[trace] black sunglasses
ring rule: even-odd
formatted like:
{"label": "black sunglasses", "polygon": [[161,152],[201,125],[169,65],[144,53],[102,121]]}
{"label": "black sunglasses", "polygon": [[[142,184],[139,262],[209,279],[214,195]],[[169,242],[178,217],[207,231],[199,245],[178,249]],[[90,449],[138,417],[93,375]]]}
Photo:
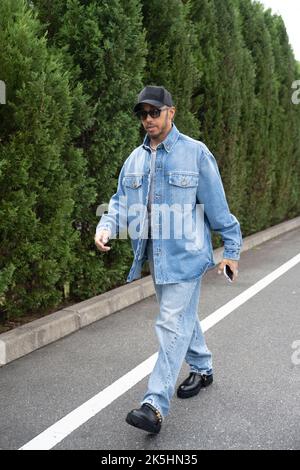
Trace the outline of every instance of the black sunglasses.
{"label": "black sunglasses", "polygon": [[164,108],[155,108],[148,111],[142,109],[135,112],[136,117],[139,119],[145,120],[147,118],[148,114],[153,118],[158,118],[163,110],[167,109],[167,107],[162,107]]}

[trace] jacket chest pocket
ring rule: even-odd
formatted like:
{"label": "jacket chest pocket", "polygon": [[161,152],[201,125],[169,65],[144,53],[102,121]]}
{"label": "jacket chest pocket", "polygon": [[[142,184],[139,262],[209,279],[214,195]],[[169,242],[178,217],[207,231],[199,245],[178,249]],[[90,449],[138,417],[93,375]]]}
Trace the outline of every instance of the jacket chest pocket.
{"label": "jacket chest pocket", "polygon": [[173,173],[168,175],[170,205],[177,204],[181,205],[186,204],[191,204],[193,208],[196,201],[196,196],[199,178],[198,174],[180,173]]}
{"label": "jacket chest pocket", "polygon": [[143,177],[142,175],[138,176],[134,175],[129,175],[131,176],[124,176],[123,179],[123,185],[128,188],[133,189],[137,189],[142,186],[142,181]]}
{"label": "jacket chest pocket", "polygon": [[128,199],[128,204],[139,203],[142,201],[142,191],[143,175],[126,175],[128,176],[124,176],[122,181],[123,183],[124,191]]}

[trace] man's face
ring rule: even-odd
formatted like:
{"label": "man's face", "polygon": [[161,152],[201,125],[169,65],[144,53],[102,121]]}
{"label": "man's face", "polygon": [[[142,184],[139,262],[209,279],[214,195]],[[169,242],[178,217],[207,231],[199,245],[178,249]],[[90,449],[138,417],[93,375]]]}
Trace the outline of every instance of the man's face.
{"label": "man's face", "polygon": [[[148,134],[151,139],[163,139],[167,135],[170,130],[172,126],[172,120],[175,114],[175,107],[164,107],[161,111],[160,116],[156,118],[152,118],[148,113],[146,119],[141,119],[144,128]],[[154,106],[146,103],[142,105],[142,109],[146,111],[150,111],[152,109],[158,109]]]}

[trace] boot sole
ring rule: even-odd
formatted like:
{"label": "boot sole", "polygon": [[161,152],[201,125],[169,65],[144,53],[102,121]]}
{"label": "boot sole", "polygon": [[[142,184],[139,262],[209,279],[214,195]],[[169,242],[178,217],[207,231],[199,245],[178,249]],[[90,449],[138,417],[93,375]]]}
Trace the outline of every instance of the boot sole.
{"label": "boot sole", "polygon": [[213,378],[211,381],[210,378],[206,384],[201,384],[201,387],[187,392],[178,388],[177,393],[177,397],[180,398],[184,399],[189,398],[195,396],[200,392],[202,388],[206,388],[213,383]]}
{"label": "boot sole", "polygon": [[127,415],[126,420],[126,421],[128,424],[143,430],[150,433],[154,434],[158,434],[160,431],[160,427],[156,429],[150,426],[148,422],[142,418],[134,416],[135,415]]}

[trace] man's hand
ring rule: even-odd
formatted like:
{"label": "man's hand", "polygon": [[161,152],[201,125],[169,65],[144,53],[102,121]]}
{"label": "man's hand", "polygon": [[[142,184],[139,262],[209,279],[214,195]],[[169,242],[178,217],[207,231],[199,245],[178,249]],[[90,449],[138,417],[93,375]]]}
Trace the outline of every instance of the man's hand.
{"label": "man's hand", "polygon": [[224,267],[226,264],[230,267],[234,274],[233,273],[233,277],[232,281],[234,281],[237,279],[238,273],[238,262],[237,260],[227,259],[224,258],[218,267],[218,274],[222,274],[223,272]]}
{"label": "man's hand", "polygon": [[108,242],[110,234],[110,231],[105,229],[103,229],[95,236],[94,240],[97,247],[100,251],[105,252],[109,251],[112,248],[104,245]]}

